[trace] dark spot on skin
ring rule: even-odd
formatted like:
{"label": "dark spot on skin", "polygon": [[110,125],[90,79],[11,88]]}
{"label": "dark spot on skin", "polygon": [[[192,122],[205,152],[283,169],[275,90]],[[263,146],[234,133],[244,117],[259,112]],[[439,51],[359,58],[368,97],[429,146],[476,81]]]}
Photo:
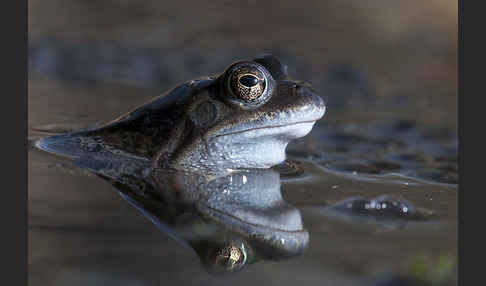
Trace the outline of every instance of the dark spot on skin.
{"label": "dark spot on skin", "polygon": [[193,111],[191,115],[192,121],[201,126],[206,126],[212,123],[217,117],[217,110],[216,106],[212,103],[208,101],[202,103]]}

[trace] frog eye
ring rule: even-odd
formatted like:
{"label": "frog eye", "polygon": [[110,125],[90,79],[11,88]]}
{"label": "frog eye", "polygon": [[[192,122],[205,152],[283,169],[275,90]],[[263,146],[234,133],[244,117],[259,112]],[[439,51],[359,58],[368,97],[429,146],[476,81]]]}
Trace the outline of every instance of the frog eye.
{"label": "frog eye", "polygon": [[267,79],[266,74],[257,67],[258,66],[252,65],[238,67],[233,70],[228,80],[228,86],[231,92],[235,97],[248,103],[259,103],[263,98],[266,92],[267,86]]}

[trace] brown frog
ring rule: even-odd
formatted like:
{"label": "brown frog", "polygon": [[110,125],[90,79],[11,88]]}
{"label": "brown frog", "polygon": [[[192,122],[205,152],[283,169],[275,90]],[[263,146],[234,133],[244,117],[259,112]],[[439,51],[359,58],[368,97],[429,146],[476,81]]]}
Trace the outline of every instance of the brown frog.
{"label": "brown frog", "polygon": [[210,174],[225,174],[234,170],[252,168],[268,168],[285,161],[285,149],[290,140],[304,136],[310,132],[315,122],[325,114],[325,105],[323,99],[312,91],[306,83],[289,79],[286,68],[272,55],[264,55],[249,61],[240,61],[231,65],[220,75],[190,81],[179,86],[131,112],[97,128],[48,137],[40,140],[35,144],[39,149],[80,160],[92,158],[107,160],[122,160],[126,158],[136,159],[140,162],[150,163],[152,167]]}

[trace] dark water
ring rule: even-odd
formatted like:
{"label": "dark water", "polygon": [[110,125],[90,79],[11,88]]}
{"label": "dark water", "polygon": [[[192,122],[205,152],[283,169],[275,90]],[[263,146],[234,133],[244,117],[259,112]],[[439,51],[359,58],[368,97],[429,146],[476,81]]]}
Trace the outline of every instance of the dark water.
{"label": "dark water", "polygon": [[[68,284],[141,285],[170,281],[197,284],[203,281],[218,284],[228,283],[247,284],[255,280],[273,283],[293,284],[303,280],[316,285],[324,280],[333,285],[378,285],[379,281],[403,281],[417,277],[427,281],[453,281],[455,277],[457,218],[457,139],[455,133],[432,126],[426,126],[402,120],[351,123],[345,118],[339,123],[327,123],[324,118],[309,135],[292,143],[288,148],[289,158],[302,170],[296,173],[281,166],[281,191],[284,200],[300,211],[303,223],[309,234],[309,244],[302,255],[277,262],[263,260],[244,267],[241,271],[222,277],[209,274],[196,253],[159,229],[122,198],[111,184],[73,165],[69,161],[33,150],[29,152],[29,200],[30,278],[32,284],[57,285]],[[70,82],[37,79],[30,81],[31,94],[29,104],[31,126],[29,132],[31,139],[92,124],[112,118],[147,100],[156,93],[152,90],[111,84],[99,84],[91,87]]]}
{"label": "dark water", "polygon": [[[226,228],[213,228],[197,216],[167,214],[162,212],[167,205],[158,198],[145,201],[134,195],[141,185],[103,179],[71,161],[29,148],[29,285],[243,285],[256,284],[281,285],[432,285],[455,285],[457,281],[457,203],[458,187],[455,55],[455,38],[450,36],[447,23],[438,22],[429,25],[425,19],[440,10],[378,5],[357,8],[350,4],[312,2],[305,15],[281,29],[276,23],[260,26],[221,25],[230,14],[205,14],[207,9],[177,10],[175,6],[141,8],[125,3],[114,10],[86,4],[54,5],[31,1],[29,52],[29,136],[30,140],[106,122],[144,103],[168,89],[187,80],[220,72],[231,62],[263,52],[272,52],[288,65],[291,77],[311,82],[314,88],[327,102],[327,113],[315,126],[310,134],[289,144],[287,165],[275,167],[281,177],[269,185],[254,185],[273,190],[277,201],[284,201],[294,227],[298,216],[308,234],[308,243],[302,253],[298,250],[288,257],[278,254],[263,256],[262,249],[248,243],[247,263],[237,271],[224,275],[212,274],[206,263],[212,256],[203,251],[211,247],[193,244],[202,233],[210,232],[209,241],[222,241],[235,235]],[[191,25],[186,18],[204,14],[207,23],[196,36],[181,28]],[[262,6],[257,12],[276,19],[288,15],[281,11],[270,16]],[[382,23],[390,13],[396,16],[393,29]],[[259,27],[266,35],[265,39],[257,37],[251,31]],[[244,194],[260,194],[247,184]],[[309,28],[312,24],[323,23],[320,29]],[[244,230],[235,241],[245,241]],[[154,39],[158,32],[168,37]],[[156,220],[165,218],[165,228]],[[286,11],[294,16],[296,7]],[[173,16],[162,13],[169,9]],[[115,25],[116,20],[128,25]],[[169,26],[156,24],[165,21]]]}

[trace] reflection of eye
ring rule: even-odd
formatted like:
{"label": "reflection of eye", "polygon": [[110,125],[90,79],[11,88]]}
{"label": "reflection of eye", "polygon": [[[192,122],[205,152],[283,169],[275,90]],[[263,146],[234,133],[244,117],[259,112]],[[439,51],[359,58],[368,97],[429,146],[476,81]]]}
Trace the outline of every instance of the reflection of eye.
{"label": "reflection of eye", "polygon": [[266,78],[264,73],[254,66],[243,66],[234,70],[229,79],[229,86],[233,94],[238,98],[247,102],[256,102],[264,95],[267,83],[266,82]]}
{"label": "reflection of eye", "polygon": [[246,254],[242,248],[230,244],[223,247],[219,249],[217,249],[213,255],[215,255],[214,260],[214,265],[224,271],[232,271],[240,269],[244,265],[246,261]]}
{"label": "reflection of eye", "polygon": [[251,249],[244,242],[237,238],[235,240],[234,239],[216,242],[210,242],[201,244],[200,247],[195,248],[198,253],[205,268],[211,273],[226,273],[239,271],[245,266],[249,258],[254,256]]}

